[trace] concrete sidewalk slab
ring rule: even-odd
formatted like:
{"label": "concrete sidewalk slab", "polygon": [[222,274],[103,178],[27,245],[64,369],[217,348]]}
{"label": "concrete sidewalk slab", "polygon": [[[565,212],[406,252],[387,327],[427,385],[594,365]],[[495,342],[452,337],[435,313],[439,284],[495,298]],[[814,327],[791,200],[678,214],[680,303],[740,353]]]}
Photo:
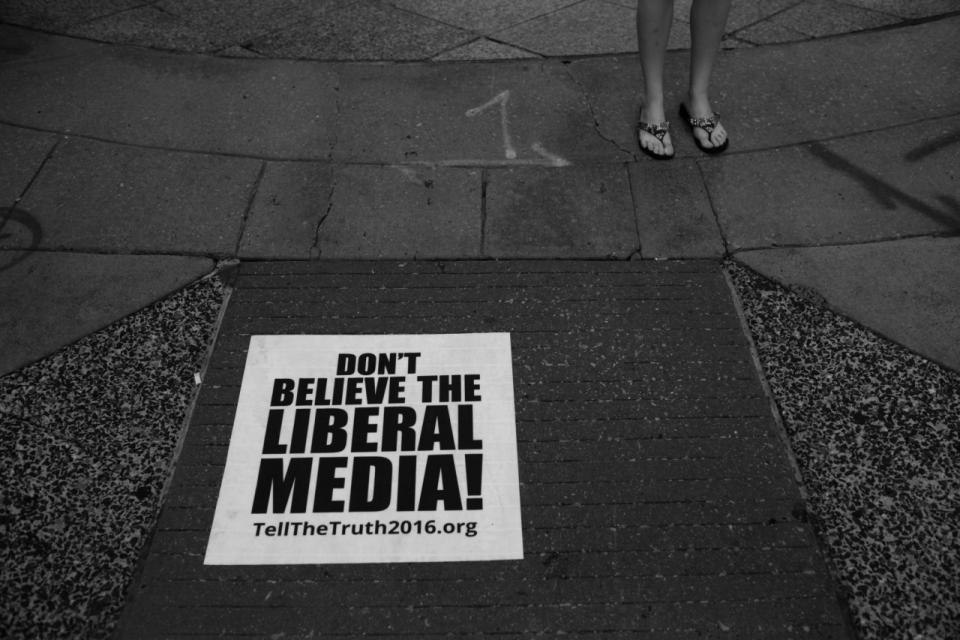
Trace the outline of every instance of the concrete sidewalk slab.
{"label": "concrete sidewalk slab", "polygon": [[74,24],[83,22],[134,7],[143,3],[138,0],[102,0],[95,2],[65,2],[61,0],[6,0],[0,7],[0,17],[3,21],[55,32],[69,27]]}
{"label": "concrete sidewalk slab", "polygon": [[331,195],[335,181],[336,166],[329,163],[313,162],[267,162],[256,190],[256,195],[251,205],[238,250],[239,257],[246,259],[310,259],[315,253],[318,225],[329,212]]}
{"label": "concrete sidewalk slab", "polygon": [[[251,198],[261,163],[256,160],[165,151],[115,145],[72,137],[62,142],[47,161],[19,205],[33,216],[44,232],[39,248],[136,253],[145,252],[235,255],[245,212]],[[0,239],[0,248],[27,248],[16,239]]]}
{"label": "concrete sidewalk slab", "polygon": [[248,43],[261,36],[287,29],[295,25],[309,20],[322,18],[350,4],[351,0],[326,0],[320,3],[305,3],[292,0],[162,0],[154,5],[163,12],[176,16],[186,23],[204,31],[209,39],[219,48],[230,45]]}
{"label": "concrete sidewalk slab", "polygon": [[620,162],[632,157],[596,133],[594,118],[584,94],[561,65],[530,61],[505,63],[421,65],[354,67],[344,71],[339,89],[340,103],[339,129],[352,132],[339,138],[332,158],[345,162],[361,162],[372,158],[385,163],[498,164],[551,164],[552,160],[536,147],[569,161]]}
{"label": "concrete sidewalk slab", "polygon": [[[766,149],[878,130],[931,118],[951,116],[960,111],[960,93],[955,90],[956,69],[960,66],[960,50],[951,46],[960,27],[960,16],[898,29],[855,34],[846,37],[724,52],[718,60],[712,81],[716,89],[712,101],[731,131],[731,151]],[[890,87],[910,99],[891,100]],[[878,51],[900,51],[896,56],[878,55]]]}
{"label": "concrete sidewalk slab", "polygon": [[[23,194],[38,170],[58,140],[56,135],[0,125],[0,168],[0,203],[2,207],[14,206],[16,202]],[[0,233],[3,232],[4,215],[0,213]]]}
{"label": "concrete sidewalk slab", "polygon": [[460,46],[443,52],[430,59],[435,62],[464,61],[480,59],[490,60],[528,59],[537,57],[535,54],[507,45],[484,38],[479,38]]}
{"label": "concrete sidewalk slab", "polygon": [[211,53],[223,47],[215,35],[159,8],[154,4],[146,4],[124,11],[107,15],[96,19],[75,23],[57,31],[75,37],[115,44],[126,44],[144,47],[177,51],[189,51],[195,53]]}
{"label": "concrete sidewalk slab", "polygon": [[960,371],[960,243],[957,238],[919,238],[855,246],[799,248],[742,252],[735,257],[741,262],[770,278],[791,287],[810,289],[823,297],[832,308],[889,339],[955,371]]}
{"label": "concrete sidewalk slab", "polygon": [[14,99],[0,100],[0,121],[122,143],[186,150],[280,158],[328,158],[335,134],[337,73],[319,65],[263,60],[243,60],[173,54],[128,47],[102,45],[61,37],[51,37],[0,27],[0,33],[21,35],[31,48],[0,65],[0,81]]}
{"label": "concrete sidewalk slab", "polygon": [[623,166],[617,165],[568,166],[562,169],[532,168],[489,169],[485,190],[485,213],[484,254],[498,258],[566,257],[577,258],[627,257],[637,250],[637,223],[634,215],[628,175]]}
{"label": "concrete sidewalk slab", "polygon": [[603,42],[607,51],[636,51],[637,41],[635,18],[635,10],[600,0],[585,0],[495,33],[494,38],[546,56],[575,56],[596,52],[596,42]]}
{"label": "concrete sidewalk slab", "polygon": [[457,28],[379,3],[351,2],[335,11],[308,18],[249,43],[249,48],[265,56],[279,58],[323,59],[344,61],[423,60],[463,44],[475,38],[473,34]]}
{"label": "concrete sidewalk slab", "polygon": [[635,208],[637,212],[640,253],[643,258],[664,259],[683,257],[721,258],[726,250],[701,172],[696,162],[677,159],[667,166],[663,163],[635,163],[628,166]]}
{"label": "concrete sidewalk slab", "polygon": [[807,0],[770,17],[765,23],[775,27],[785,27],[805,35],[818,38],[831,35],[844,34],[863,29],[873,29],[896,23],[901,20],[896,16],[872,10],[872,8],[862,8],[838,2],[819,0]]}
{"label": "concrete sidewalk slab", "polygon": [[[346,162],[382,162],[488,163],[511,160],[506,151],[508,134],[518,162],[550,162],[530,146],[537,143],[552,154],[575,162],[623,162],[635,154],[636,89],[641,75],[635,57],[565,61],[383,65],[328,64],[181,56],[127,47],[109,47],[11,30],[31,43],[34,50],[0,67],[0,80],[19,99],[0,102],[0,118],[6,123],[127,143],[282,159],[333,159]],[[960,112],[960,95],[952,88],[960,53],[952,46],[960,16],[898,29],[777,47],[724,52],[717,65],[715,103],[735,137],[732,152],[758,150],[871,131]],[[670,54],[667,61],[671,100],[676,105],[688,62],[687,54]],[[677,137],[679,154],[699,153],[679,130]],[[877,49],[910,52],[892,61],[874,54]],[[911,99],[890,101],[888,89],[894,85]],[[856,60],[857,65],[836,65],[837,59]],[[493,100],[509,90],[510,100]]]}
{"label": "concrete sidewalk slab", "polygon": [[885,12],[905,18],[913,19],[942,14],[948,14],[957,10],[957,6],[954,0],[911,0],[907,2],[900,0],[845,0],[845,3],[862,7],[868,9]]}
{"label": "concrete sidewalk slab", "polygon": [[[523,637],[551,632],[578,636],[683,638],[729,634],[735,637],[786,637],[803,632],[818,638],[850,638],[797,490],[719,265],[715,262],[381,262],[242,263],[169,494],[118,637],[322,635],[380,635],[430,637],[459,634]],[[525,559],[516,561],[342,565],[204,566],[202,561],[251,334],[393,334],[508,331],[512,339]]]}
{"label": "concrete sidewalk slab", "polygon": [[17,256],[16,252],[0,251],[0,299],[4,300],[0,313],[0,376],[12,372],[132,313],[209,273],[215,267],[211,259],[174,256],[140,256],[37,252]]}
{"label": "concrete sidewalk slab", "polygon": [[410,166],[333,165],[322,163],[268,163],[247,221],[239,252],[241,259],[298,259],[351,257],[378,258],[427,258],[480,255],[482,230],[482,188],[480,171],[475,169]]}
{"label": "concrete sidewalk slab", "polygon": [[731,250],[774,246],[864,242],[913,235],[955,233],[960,230],[960,204],[955,197],[960,161],[960,145],[956,144],[960,118],[952,117],[830,141],[746,155],[735,155],[701,163],[710,195]]}
{"label": "concrete sidewalk slab", "polygon": [[481,4],[471,0],[388,0],[389,4],[450,25],[481,34],[490,35],[509,27],[576,3],[577,0],[487,0]]}
{"label": "concrete sidewalk slab", "polygon": [[481,214],[482,188],[480,170],[399,166],[347,166],[337,172],[329,212],[318,229],[318,255],[323,258],[405,258],[418,259],[462,257],[474,257],[480,254],[482,226]]}

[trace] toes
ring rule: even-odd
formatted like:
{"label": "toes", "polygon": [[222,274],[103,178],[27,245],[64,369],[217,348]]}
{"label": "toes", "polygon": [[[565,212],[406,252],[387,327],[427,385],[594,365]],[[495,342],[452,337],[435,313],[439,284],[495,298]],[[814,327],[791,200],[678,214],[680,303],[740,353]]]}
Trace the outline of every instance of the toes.
{"label": "toes", "polygon": [[641,132],[639,140],[641,147],[658,155],[671,155],[673,152],[672,144],[668,134],[662,141],[653,135],[646,132]]}
{"label": "toes", "polygon": [[709,148],[721,146],[726,139],[727,135],[725,130],[719,123],[710,134],[707,131],[701,128],[694,129],[694,134],[703,146]]}
{"label": "toes", "polygon": [[669,136],[665,137],[662,145],[663,151],[666,155],[672,155],[674,152],[674,150],[671,142]]}
{"label": "toes", "polygon": [[719,146],[723,144],[726,140],[727,134],[725,130],[722,126],[718,124],[711,137],[714,146]]}

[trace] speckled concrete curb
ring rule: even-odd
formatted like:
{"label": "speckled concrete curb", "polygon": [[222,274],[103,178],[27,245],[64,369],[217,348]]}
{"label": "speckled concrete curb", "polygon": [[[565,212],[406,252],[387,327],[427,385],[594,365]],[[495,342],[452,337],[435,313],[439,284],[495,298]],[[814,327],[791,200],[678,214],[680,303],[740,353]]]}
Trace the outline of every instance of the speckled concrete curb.
{"label": "speckled concrete curb", "polygon": [[124,601],[125,591],[156,520],[159,500],[196,386],[195,377],[203,368],[224,294],[223,283],[214,275],[48,357],[0,379],[0,575],[0,636],[7,638],[98,638],[110,635]]}
{"label": "speckled concrete curb", "polygon": [[940,367],[828,310],[820,299],[801,292],[791,292],[737,264],[728,263],[765,375],[775,398],[809,496],[809,509],[842,586],[847,590],[853,617],[863,640],[884,639],[934,640],[960,637],[960,445],[960,375]]}

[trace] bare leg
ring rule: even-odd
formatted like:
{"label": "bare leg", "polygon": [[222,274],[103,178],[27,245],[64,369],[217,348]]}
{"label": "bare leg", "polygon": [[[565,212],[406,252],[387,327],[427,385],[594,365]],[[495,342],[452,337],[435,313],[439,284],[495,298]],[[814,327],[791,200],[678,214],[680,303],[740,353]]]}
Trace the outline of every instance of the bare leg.
{"label": "bare leg", "polygon": [[[657,124],[665,122],[663,70],[670,30],[673,18],[673,0],[637,0],[636,22],[640,57],[644,80],[644,102],[639,119],[650,124]],[[639,135],[640,145],[659,155],[671,155],[675,152],[669,134],[665,136],[662,143],[651,134],[641,131]]]}
{"label": "bare leg", "polygon": [[[691,116],[696,118],[711,117],[713,113],[709,100],[709,82],[714,62],[717,56],[732,0],[693,0],[690,13],[691,35],[691,53],[689,86],[686,105]],[[695,128],[694,133],[705,147],[719,146],[726,140],[727,134],[721,123],[709,137],[703,129]]]}

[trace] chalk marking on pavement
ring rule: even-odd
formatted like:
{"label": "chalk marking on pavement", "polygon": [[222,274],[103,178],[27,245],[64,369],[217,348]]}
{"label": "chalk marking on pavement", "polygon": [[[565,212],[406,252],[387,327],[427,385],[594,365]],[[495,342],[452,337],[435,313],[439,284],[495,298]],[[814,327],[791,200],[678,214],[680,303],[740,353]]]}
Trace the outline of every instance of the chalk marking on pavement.
{"label": "chalk marking on pavement", "polygon": [[466,117],[474,117],[482,113],[490,107],[496,104],[500,104],[500,115],[505,157],[512,160],[517,157],[516,149],[513,144],[509,129],[507,109],[507,105],[510,95],[510,90],[504,90],[482,105],[466,110]]}
{"label": "chalk marking on pavement", "polygon": [[401,165],[390,165],[390,168],[397,170],[409,181],[415,184],[422,185],[424,182],[412,167]]}
{"label": "chalk marking on pavement", "polygon": [[548,161],[550,166],[559,167],[569,166],[571,163],[562,157],[546,150],[540,142],[535,142],[531,144],[531,149],[539,155]]}
{"label": "chalk marking on pavement", "polygon": [[[511,94],[510,90],[504,90],[482,105],[470,109],[465,112],[466,117],[475,117],[494,105],[499,105],[505,157],[511,162],[501,164],[542,165],[557,167],[569,166],[571,163],[564,158],[545,149],[541,142],[533,142],[530,148],[544,160],[523,160],[517,159],[517,152],[512,139],[509,128],[507,105]],[[453,161],[457,164],[465,163],[472,165],[490,165],[495,163],[471,160]]]}

